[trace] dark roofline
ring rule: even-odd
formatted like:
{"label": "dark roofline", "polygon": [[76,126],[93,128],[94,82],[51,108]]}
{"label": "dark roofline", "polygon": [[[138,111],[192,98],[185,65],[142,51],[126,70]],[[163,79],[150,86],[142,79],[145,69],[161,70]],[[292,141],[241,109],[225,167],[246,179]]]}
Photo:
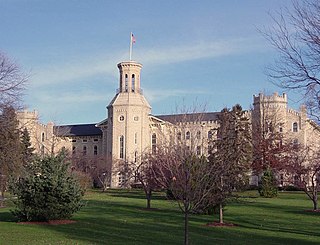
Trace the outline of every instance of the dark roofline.
{"label": "dark roofline", "polygon": [[102,132],[100,128],[96,127],[96,123],[92,124],[88,124],[68,125],[62,125],[54,126],[54,133],[55,135],[63,137],[64,136],[101,136],[102,134]]}
{"label": "dark roofline", "polygon": [[161,115],[154,115],[154,117],[158,118],[164,121],[167,121],[171,123],[188,122],[193,122],[210,121],[214,121],[218,120],[218,115],[221,113],[219,112],[206,112],[202,113],[193,113],[181,114]]}

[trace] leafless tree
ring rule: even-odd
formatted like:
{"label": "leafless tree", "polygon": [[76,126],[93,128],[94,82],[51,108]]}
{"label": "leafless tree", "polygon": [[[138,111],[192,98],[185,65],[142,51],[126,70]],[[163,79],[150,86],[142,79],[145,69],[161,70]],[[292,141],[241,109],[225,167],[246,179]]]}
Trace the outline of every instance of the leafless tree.
{"label": "leafless tree", "polygon": [[91,179],[91,184],[101,187],[103,192],[107,190],[110,185],[111,177],[111,160],[109,157],[102,155],[92,156],[88,156],[78,153],[79,154],[74,153],[74,154],[69,155],[69,157],[72,163],[72,170],[80,172],[84,174]]}
{"label": "leafless tree", "polygon": [[297,187],[303,191],[313,203],[313,209],[314,211],[318,210],[318,192],[320,192],[320,152],[318,147],[312,146],[302,147],[304,146],[297,146],[296,149],[295,154],[291,154],[291,158],[287,166],[286,171],[287,175],[286,179],[286,183]]}
{"label": "leafless tree", "polygon": [[157,153],[153,155],[153,159],[149,159],[149,161],[153,162],[154,179],[158,185],[165,189],[169,190],[172,194],[175,201],[177,201],[181,210],[184,214],[184,244],[189,244],[189,238],[188,236],[189,232],[189,216],[192,211],[198,209],[198,207],[205,208],[204,204],[208,205],[212,204],[213,200],[207,200],[215,197],[211,194],[215,188],[214,183],[215,178],[217,178],[216,173],[211,165],[204,156],[200,157],[190,150],[189,147],[182,145],[171,145],[169,146],[162,146],[157,148]]}
{"label": "leafless tree", "polygon": [[6,106],[11,106],[17,108],[20,104],[22,97],[23,92],[25,88],[27,80],[27,76],[21,72],[20,67],[14,62],[7,57],[4,53],[0,51],[0,109]]}
{"label": "leafless tree", "polygon": [[271,44],[278,52],[278,57],[275,61],[274,65],[269,66],[267,72],[272,82],[283,88],[296,90],[303,93],[307,105],[311,114],[319,118],[320,106],[320,38],[320,2],[317,0],[293,0],[293,10],[285,9],[272,16],[275,25],[262,31],[264,35]]}

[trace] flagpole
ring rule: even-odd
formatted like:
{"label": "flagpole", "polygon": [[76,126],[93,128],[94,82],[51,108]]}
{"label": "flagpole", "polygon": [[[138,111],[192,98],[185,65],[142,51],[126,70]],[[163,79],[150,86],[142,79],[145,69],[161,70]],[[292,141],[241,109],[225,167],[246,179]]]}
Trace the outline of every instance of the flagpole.
{"label": "flagpole", "polygon": [[129,59],[131,62],[132,58],[132,31],[130,34],[130,44],[129,55]]}

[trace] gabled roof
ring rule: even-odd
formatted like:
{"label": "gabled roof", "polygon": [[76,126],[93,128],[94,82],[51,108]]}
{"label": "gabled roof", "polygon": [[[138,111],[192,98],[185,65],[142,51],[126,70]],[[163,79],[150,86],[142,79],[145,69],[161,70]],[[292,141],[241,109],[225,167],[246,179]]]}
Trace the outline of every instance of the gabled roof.
{"label": "gabled roof", "polygon": [[183,122],[181,123],[188,122],[193,122],[210,121],[214,121],[218,120],[218,115],[221,113],[217,112],[209,112],[205,113],[197,113],[183,114],[163,115],[158,115],[154,116],[164,121],[167,121],[174,124],[175,123]]}
{"label": "gabled roof", "polygon": [[77,125],[70,125],[54,126],[54,133],[58,136],[62,136],[60,137],[67,136],[98,136],[102,135],[102,132],[99,127],[98,129],[95,125],[97,124],[81,124]]}

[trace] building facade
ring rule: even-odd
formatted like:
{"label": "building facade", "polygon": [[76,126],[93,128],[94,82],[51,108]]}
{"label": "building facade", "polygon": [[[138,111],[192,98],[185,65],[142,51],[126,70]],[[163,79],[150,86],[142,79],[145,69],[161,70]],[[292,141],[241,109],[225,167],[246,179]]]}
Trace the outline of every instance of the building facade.
{"label": "building facade", "polygon": [[[172,142],[182,140],[199,155],[206,155],[208,150],[208,140],[215,136],[214,132],[219,126],[218,119],[218,112],[195,113],[187,113],[168,115],[152,115],[150,105],[144,96],[141,87],[140,74],[142,65],[134,61],[118,63],[119,74],[119,87],[116,94],[107,107],[107,118],[95,124],[67,125],[55,125],[50,122],[45,125],[38,122],[38,115],[36,111],[30,112],[26,111],[18,112],[18,119],[21,127],[25,127],[29,130],[31,137],[31,142],[37,153],[44,154],[55,153],[63,148],[74,154],[79,154],[90,157],[104,156],[110,172],[110,187],[121,187],[125,179],[118,167],[120,162],[138,163],[141,156],[146,152],[153,152],[161,141]],[[302,107],[299,112],[288,108],[287,94],[279,95],[275,93],[270,96],[262,94],[253,97],[253,109],[247,112],[252,122],[252,127],[275,127],[289,139],[300,144],[307,145],[319,141],[320,137],[319,127],[311,120],[307,118],[306,108]]]}

